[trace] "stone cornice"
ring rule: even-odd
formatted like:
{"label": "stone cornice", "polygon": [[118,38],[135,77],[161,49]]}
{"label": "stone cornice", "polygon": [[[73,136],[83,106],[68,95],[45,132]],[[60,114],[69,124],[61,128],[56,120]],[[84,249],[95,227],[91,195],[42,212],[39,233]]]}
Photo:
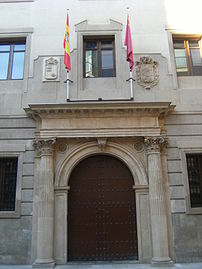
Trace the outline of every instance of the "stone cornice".
{"label": "stone cornice", "polygon": [[174,106],[169,103],[171,102],[159,102],[137,103],[129,101],[100,101],[96,102],[69,102],[65,104],[30,104],[29,107],[25,109],[28,115],[36,120],[37,129],[35,133],[37,138],[46,139],[50,137],[63,138],[74,138],[93,137],[97,138],[116,137],[152,136],[157,136],[161,135],[163,127],[161,123],[163,117],[168,113],[174,109]]}
{"label": "stone cornice", "polygon": [[98,102],[72,102],[64,104],[29,104],[29,108],[25,108],[26,113],[30,116],[36,119],[36,117],[44,118],[48,115],[66,114],[75,116],[77,115],[80,117],[87,113],[93,115],[97,113],[103,115],[99,113],[107,113],[107,114],[111,113],[114,115],[135,113],[135,115],[140,114],[155,116],[166,115],[168,112],[173,111],[175,106],[168,102],[147,102],[136,103],[128,101],[107,102],[102,101]]}

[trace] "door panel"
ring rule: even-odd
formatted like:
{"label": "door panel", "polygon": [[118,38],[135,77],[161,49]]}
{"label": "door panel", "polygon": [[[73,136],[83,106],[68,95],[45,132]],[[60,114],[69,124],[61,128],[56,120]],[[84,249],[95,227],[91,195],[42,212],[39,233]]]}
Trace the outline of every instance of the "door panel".
{"label": "door panel", "polygon": [[119,160],[110,156],[102,155],[96,155],[85,159],[79,163],[72,173],[69,184],[70,188],[68,206],[68,247],[69,251],[68,253],[69,261],[92,261],[101,260],[99,261],[111,260],[138,259],[137,238],[135,203],[135,196],[133,188],[133,178],[128,168]]}

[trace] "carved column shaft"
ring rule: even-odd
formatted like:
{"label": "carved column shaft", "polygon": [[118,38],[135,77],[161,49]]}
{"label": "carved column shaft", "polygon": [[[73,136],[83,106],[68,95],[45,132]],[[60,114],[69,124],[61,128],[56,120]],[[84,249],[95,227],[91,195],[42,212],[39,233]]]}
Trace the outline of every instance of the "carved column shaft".
{"label": "carved column shaft", "polygon": [[53,169],[54,171],[53,162],[53,145],[55,142],[54,138],[47,140],[41,140],[38,142],[41,148],[41,153],[40,172],[38,186],[38,220],[37,243],[37,258],[34,267],[42,267],[51,268],[55,265],[53,257],[53,245],[54,223],[54,198]]}
{"label": "carved column shaft", "polygon": [[41,151],[38,142],[35,140],[34,139],[33,145],[35,149],[35,156],[34,175],[34,182],[33,201],[33,209],[32,228],[32,261],[36,261],[35,260],[37,256],[36,250],[37,252],[37,240],[38,214],[38,207],[39,183],[40,171]]}
{"label": "carved column shaft", "polygon": [[168,241],[167,216],[166,211],[165,198],[163,184],[163,176],[162,171],[161,158],[160,154],[161,148],[166,142],[163,137],[148,137],[144,139],[147,148],[148,162],[149,188],[150,207],[151,219],[152,243],[153,250],[152,265],[171,264],[172,262],[169,256]]}

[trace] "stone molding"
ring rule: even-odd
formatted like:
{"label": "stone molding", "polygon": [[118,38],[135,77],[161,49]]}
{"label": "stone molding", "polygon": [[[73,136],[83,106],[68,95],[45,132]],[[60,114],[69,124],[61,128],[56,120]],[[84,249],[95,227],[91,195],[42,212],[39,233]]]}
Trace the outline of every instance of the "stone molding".
{"label": "stone molding", "polygon": [[158,137],[145,137],[144,141],[147,151],[148,154],[155,153],[160,153],[163,149],[167,147],[168,141],[166,137],[160,136]]}
{"label": "stone molding", "polygon": [[[66,155],[56,168],[55,173],[55,188],[58,188],[68,186],[68,181],[72,172],[74,168],[79,162],[81,160],[88,156],[100,153],[100,148],[99,150],[97,141],[91,141],[93,142],[88,142],[71,149]],[[106,154],[109,154],[122,160],[129,168],[133,176],[134,180],[134,184],[137,186],[141,185],[145,186],[148,185],[148,180],[144,165],[142,164],[141,160],[137,158],[134,154],[134,152],[124,145],[120,143],[110,142],[112,141],[107,141],[107,145],[102,152]]]}
{"label": "stone molding", "polygon": [[65,138],[92,137],[96,138],[99,137],[130,137],[139,136],[137,137],[158,136],[161,134],[161,126],[159,123],[159,116],[164,116],[170,111],[174,109],[174,106],[169,103],[171,102],[162,102],[158,103],[154,102],[146,103],[122,102],[71,102],[66,104],[35,104],[29,105],[30,108],[25,109],[29,116],[35,118],[37,126],[37,136],[41,139],[49,139],[50,137]]}

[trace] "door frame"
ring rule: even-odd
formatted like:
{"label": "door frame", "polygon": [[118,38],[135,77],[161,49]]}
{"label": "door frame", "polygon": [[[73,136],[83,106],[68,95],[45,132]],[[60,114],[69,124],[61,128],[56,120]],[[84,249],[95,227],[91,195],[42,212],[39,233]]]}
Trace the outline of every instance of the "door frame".
{"label": "door frame", "polygon": [[108,142],[106,147],[101,151],[97,141],[93,142],[89,142],[83,143],[69,151],[65,155],[56,166],[55,189],[55,212],[54,235],[54,256],[57,264],[66,264],[68,261],[68,242],[67,238],[68,234],[68,222],[67,218],[68,214],[68,194],[69,188],[68,184],[71,173],[73,170],[81,160],[93,155],[101,154],[110,155],[120,160],[129,168],[134,180],[134,188],[136,200],[137,235],[138,239],[138,248],[139,262],[150,262],[152,255],[152,250],[150,228],[149,198],[149,187],[146,172],[142,163],[132,151],[122,143]]}

